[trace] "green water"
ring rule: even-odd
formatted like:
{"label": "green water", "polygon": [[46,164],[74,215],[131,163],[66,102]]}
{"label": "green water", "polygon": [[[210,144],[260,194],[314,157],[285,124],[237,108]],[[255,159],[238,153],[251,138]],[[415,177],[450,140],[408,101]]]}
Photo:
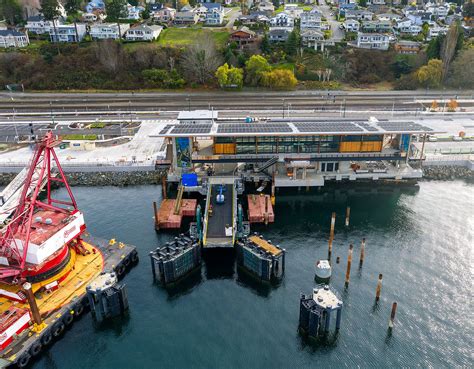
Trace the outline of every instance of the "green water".
{"label": "green water", "polygon": [[[34,368],[212,368],[419,367],[473,367],[472,273],[474,220],[474,185],[461,182],[422,182],[417,190],[374,188],[370,190],[341,189],[307,193],[277,194],[276,222],[268,227],[258,227],[265,237],[287,249],[286,273],[281,286],[271,288],[259,286],[237,272],[232,259],[219,255],[209,255],[200,273],[169,293],[153,283],[148,252],[173,236],[154,232],[151,202],[161,194],[158,186],[86,188],[73,188],[78,204],[84,212],[90,232],[100,237],[117,239],[137,246],[142,261],[125,277],[129,297],[130,313],[125,317],[98,327],[87,314],[33,364]],[[312,346],[297,334],[300,292],[310,293],[314,285],[314,261],[326,256],[331,211],[337,212],[333,257],[341,256],[341,263],[334,266],[331,284],[344,300],[341,330],[338,335]],[[343,288],[348,248],[354,242],[354,260],[349,288]],[[398,301],[398,310],[392,335],[387,330],[392,301]],[[375,288],[379,272],[384,274],[381,302],[374,306]],[[361,269],[357,268],[361,237],[367,238],[365,263]],[[343,226],[345,208],[349,203],[352,209],[350,228]]]}

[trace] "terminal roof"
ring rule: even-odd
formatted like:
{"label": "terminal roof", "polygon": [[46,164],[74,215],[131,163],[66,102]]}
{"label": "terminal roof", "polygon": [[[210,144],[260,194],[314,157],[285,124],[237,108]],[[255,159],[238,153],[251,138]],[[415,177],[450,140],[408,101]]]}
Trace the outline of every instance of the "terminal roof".
{"label": "terminal roof", "polygon": [[369,135],[392,134],[408,134],[439,133],[432,128],[428,126],[423,122],[423,124],[412,121],[366,120],[327,120],[293,119],[291,120],[276,120],[260,121],[247,123],[243,121],[214,121],[214,123],[176,123],[165,126],[158,134],[158,136],[167,137],[213,137],[256,136],[290,136],[313,135]]}

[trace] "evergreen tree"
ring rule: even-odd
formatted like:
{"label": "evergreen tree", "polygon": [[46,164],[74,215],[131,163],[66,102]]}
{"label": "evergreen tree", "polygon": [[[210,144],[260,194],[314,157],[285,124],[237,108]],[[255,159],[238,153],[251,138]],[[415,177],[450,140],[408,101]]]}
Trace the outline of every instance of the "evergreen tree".
{"label": "evergreen tree", "polygon": [[296,30],[293,30],[289,35],[287,40],[285,44],[285,50],[287,54],[292,56],[296,55],[298,49],[299,43],[299,35],[298,35]]}
{"label": "evergreen tree", "polygon": [[72,15],[77,13],[81,8],[81,6],[82,0],[67,0],[64,5],[67,15]]}
{"label": "evergreen tree", "polygon": [[266,54],[270,53],[270,45],[267,34],[265,33],[260,46],[262,52]]}
{"label": "evergreen tree", "polygon": [[364,7],[368,6],[367,5],[367,0],[359,0],[359,6]]}
{"label": "evergreen tree", "polygon": [[429,42],[426,52],[428,60],[433,59],[439,59],[440,57],[440,52],[444,37],[440,35]]}
{"label": "evergreen tree", "polygon": [[[45,19],[45,20],[52,21],[55,36],[57,37],[56,23],[56,19],[60,16],[60,12],[58,8],[58,4],[59,5],[57,0],[41,0],[40,3],[41,8],[40,11],[43,15]],[[58,48],[58,52],[59,54],[59,50]]]}
{"label": "evergreen tree", "polygon": [[105,6],[107,15],[107,19],[110,21],[116,21],[118,26],[119,32],[119,38],[122,39],[122,36],[120,24],[120,19],[126,18],[128,16],[127,5],[127,0],[109,0],[105,2]]}
{"label": "evergreen tree", "polygon": [[5,19],[8,24],[12,25],[16,24],[22,20],[21,8],[17,1],[18,0],[0,0],[0,19]]}

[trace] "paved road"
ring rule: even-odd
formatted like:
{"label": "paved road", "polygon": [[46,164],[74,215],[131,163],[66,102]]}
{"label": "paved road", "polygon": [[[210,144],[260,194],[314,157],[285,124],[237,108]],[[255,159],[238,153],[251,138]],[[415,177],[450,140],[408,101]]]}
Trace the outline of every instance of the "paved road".
{"label": "paved road", "polygon": [[330,15],[332,11],[331,10],[328,5],[324,4],[319,6],[319,8],[321,12],[331,26],[332,35],[330,41],[339,42],[344,39],[345,35],[345,32],[339,28],[340,22],[337,21],[334,15],[332,16]]}

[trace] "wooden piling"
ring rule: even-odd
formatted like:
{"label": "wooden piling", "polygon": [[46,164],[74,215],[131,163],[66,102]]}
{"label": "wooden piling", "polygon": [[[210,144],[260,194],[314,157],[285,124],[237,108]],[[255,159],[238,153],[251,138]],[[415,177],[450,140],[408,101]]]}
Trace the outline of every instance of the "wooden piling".
{"label": "wooden piling", "polygon": [[346,211],[345,226],[347,227],[349,226],[350,216],[350,207],[348,207],[347,206]]}
{"label": "wooden piling", "polygon": [[154,200],[153,205],[154,211],[155,225],[155,229],[158,229],[158,211],[157,204]]}
{"label": "wooden piling", "polygon": [[25,282],[23,285],[23,290],[24,290],[30,307],[30,311],[31,311],[34,323],[38,325],[41,325],[42,321],[40,312],[36,302],[36,300],[32,290],[32,286],[29,282]]}
{"label": "wooden piling", "polygon": [[164,175],[162,178],[162,195],[163,199],[167,199],[167,188],[166,179]]}
{"label": "wooden piling", "polygon": [[393,302],[392,307],[390,319],[389,324],[389,329],[392,329],[394,325],[394,321],[396,313],[397,307],[397,302]]}
{"label": "wooden piling", "polygon": [[331,262],[332,251],[332,247],[333,239],[334,238],[330,237],[328,243],[328,261]]}
{"label": "wooden piling", "polygon": [[354,245],[350,244],[348,258],[346,273],[345,280],[345,287],[348,287],[350,279],[350,275],[352,259],[353,250],[353,246]]}
{"label": "wooden piling", "polygon": [[361,243],[360,256],[360,262],[359,267],[362,267],[364,261],[365,253],[365,238],[363,238]]}
{"label": "wooden piling", "polygon": [[335,224],[336,214],[337,213],[333,212],[331,218],[330,234],[330,238],[333,239],[334,237],[334,232]]}
{"label": "wooden piling", "polygon": [[379,274],[376,290],[376,302],[378,302],[380,298],[381,291],[382,285],[382,281],[383,275],[381,274]]}
{"label": "wooden piling", "polygon": [[265,198],[265,204],[264,221],[265,225],[268,225],[268,196],[263,197]]}

